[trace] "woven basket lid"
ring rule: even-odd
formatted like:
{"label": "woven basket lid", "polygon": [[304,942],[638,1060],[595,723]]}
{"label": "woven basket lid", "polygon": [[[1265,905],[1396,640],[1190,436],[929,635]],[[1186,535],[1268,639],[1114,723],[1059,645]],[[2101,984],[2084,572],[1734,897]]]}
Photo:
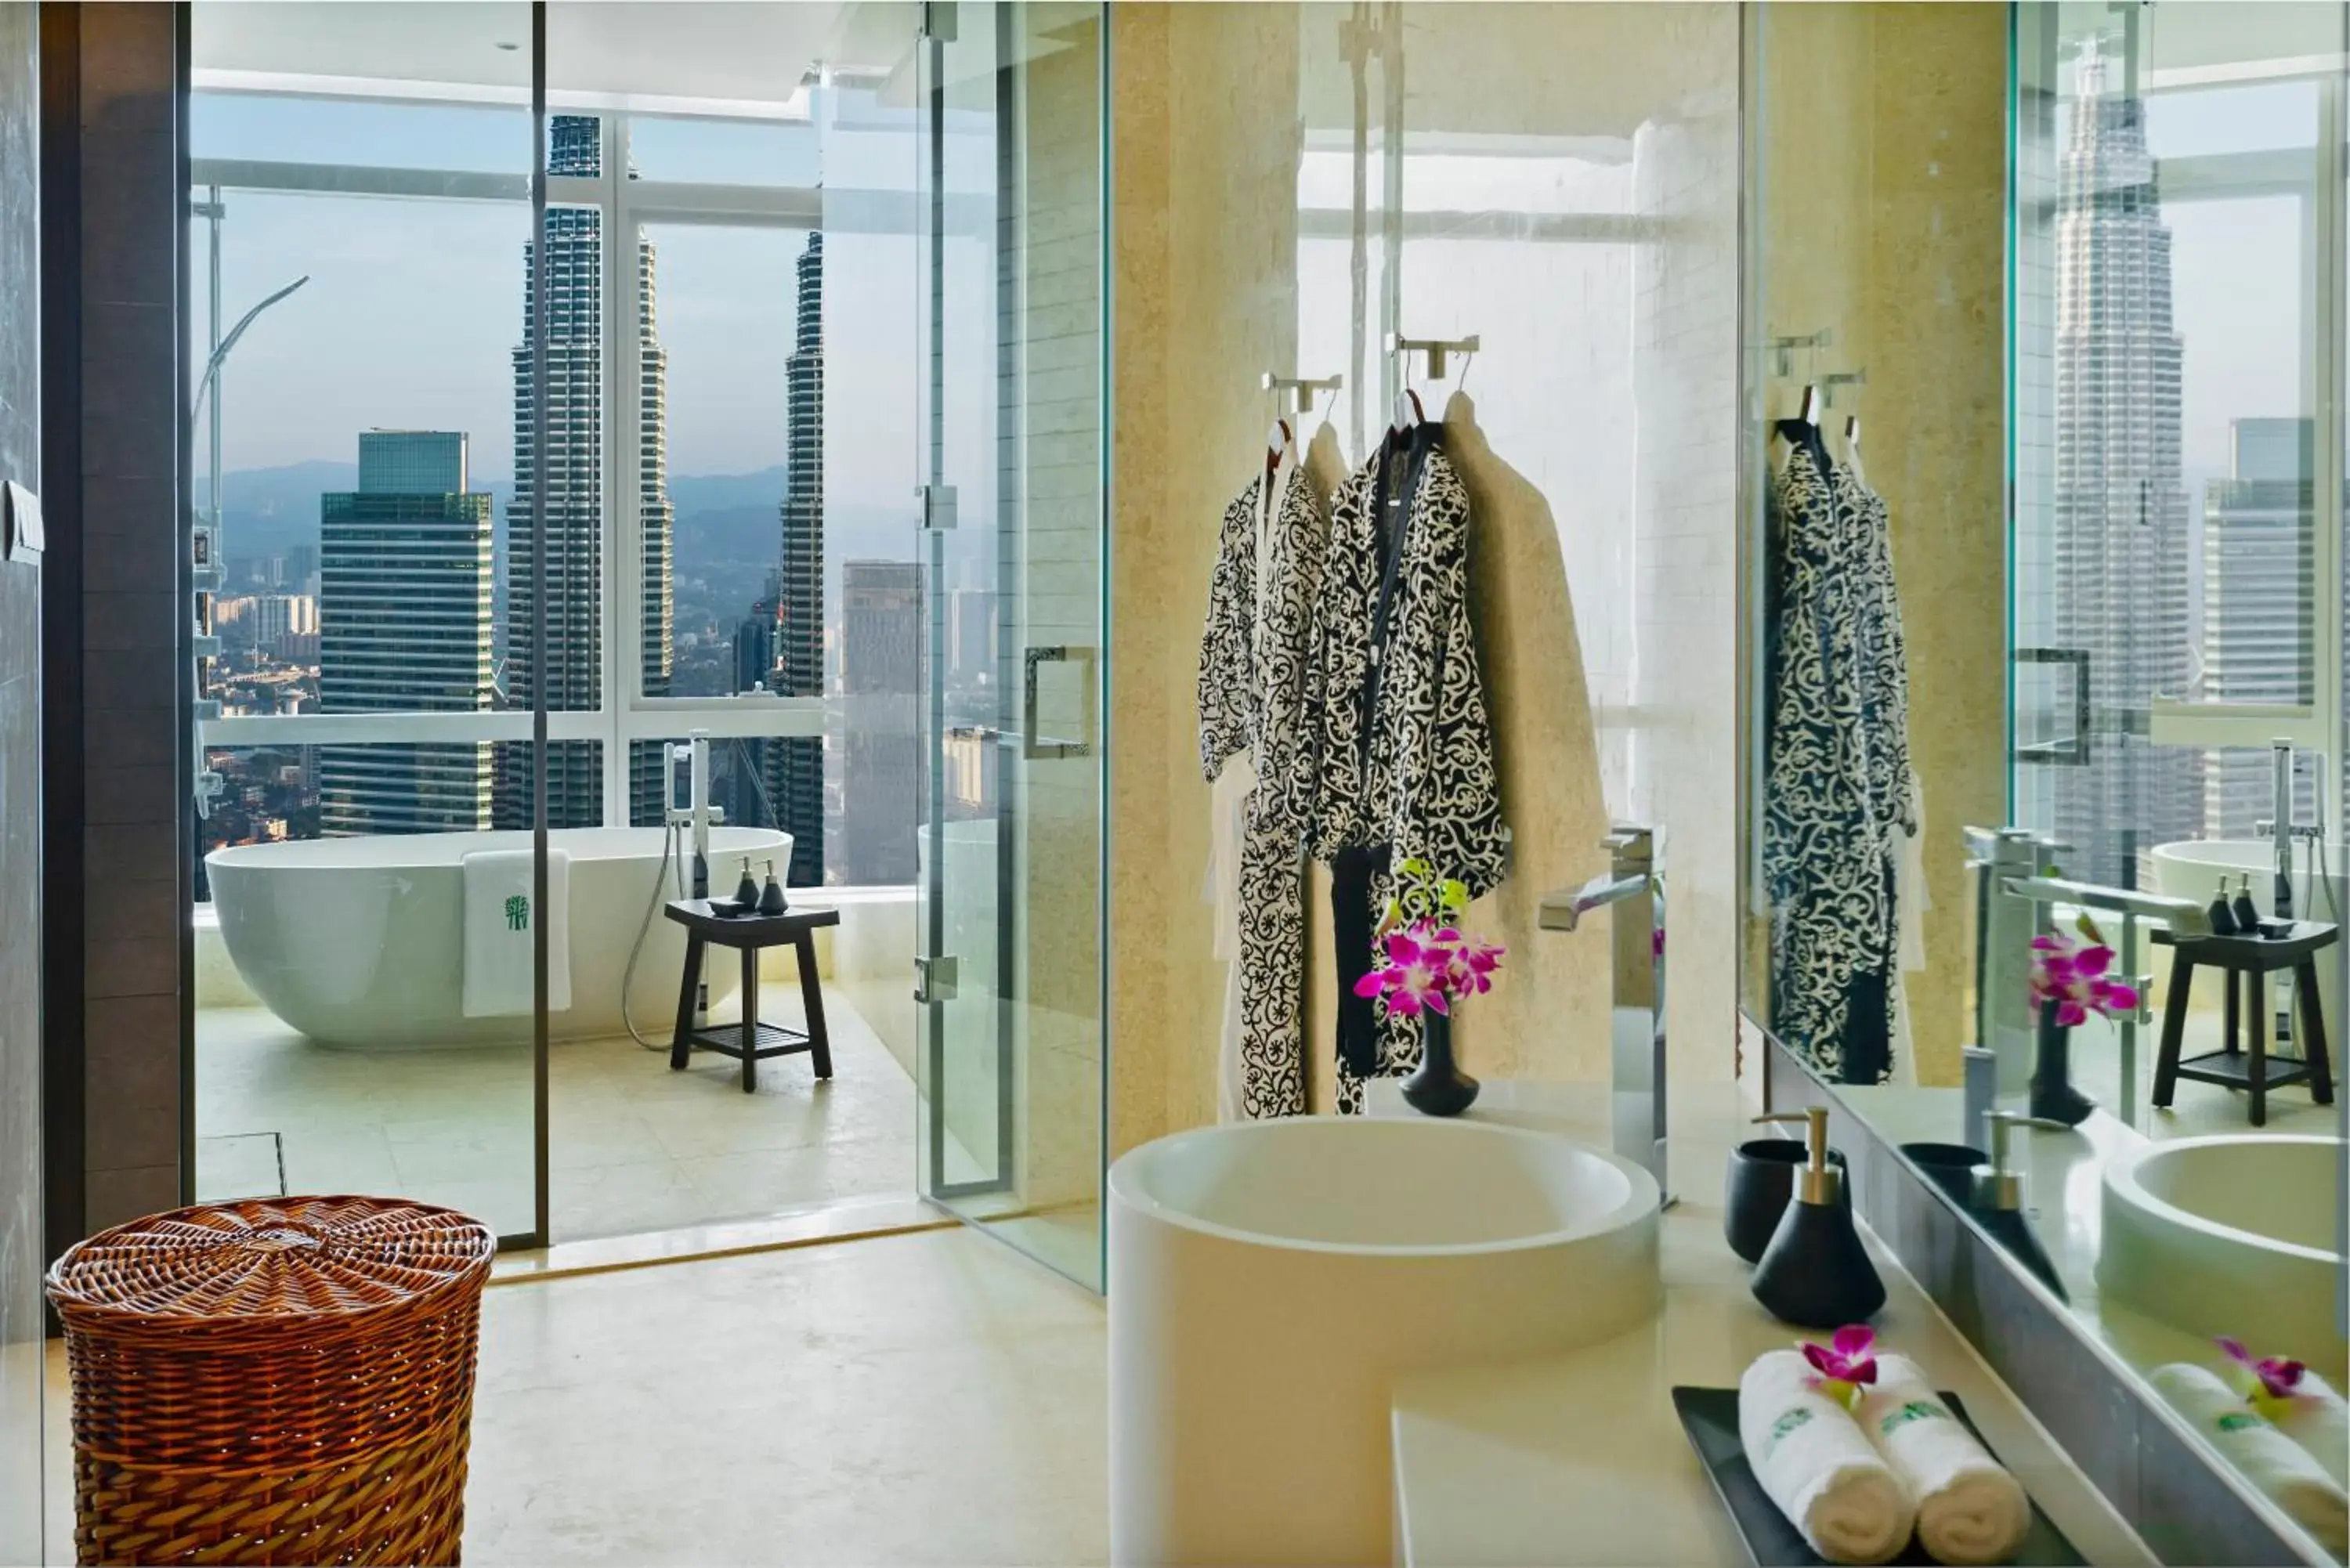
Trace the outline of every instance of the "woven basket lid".
{"label": "woven basket lid", "polygon": [[166,1319],[183,1327],[206,1320],[297,1319],[321,1326],[414,1302],[444,1290],[474,1290],[487,1272],[496,1239],[487,1225],[452,1209],[357,1195],[243,1200],[181,1209],[112,1227],[72,1247],[48,1272],[46,1293],[68,1322],[118,1329]]}

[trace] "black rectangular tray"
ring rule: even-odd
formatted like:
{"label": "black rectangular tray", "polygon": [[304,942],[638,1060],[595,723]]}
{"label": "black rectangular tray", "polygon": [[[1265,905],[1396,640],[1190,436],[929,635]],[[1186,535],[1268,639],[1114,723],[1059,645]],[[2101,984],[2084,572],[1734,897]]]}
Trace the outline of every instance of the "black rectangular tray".
{"label": "black rectangular tray", "polygon": [[[1737,1389],[1679,1386],[1671,1389],[1672,1403],[1708,1476],[1741,1533],[1755,1568],[1808,1568],[1825,1563],[1762,1489],[1745,1455],[1740,1436]],[[2076,1565],[2085,1562],[2034,1501],[2032,1505],[2032,1526],[2011,1563],[2025,1565]],[[1937,1396],[1979,1439],[1983,1436],[1955,1395],[1944,1390]],[[1930,1564],[1933,1561],[1914,1538],[1905,1551],[1891,1561],[1898,1564]]]}

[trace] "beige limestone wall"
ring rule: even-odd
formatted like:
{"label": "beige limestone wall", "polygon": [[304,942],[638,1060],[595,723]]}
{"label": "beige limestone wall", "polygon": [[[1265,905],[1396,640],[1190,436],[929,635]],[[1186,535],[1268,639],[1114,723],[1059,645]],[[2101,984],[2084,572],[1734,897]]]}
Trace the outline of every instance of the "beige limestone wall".
{"label": "beige limestone wall", "polygon": [[1193,699],[1199,632],[1222,508],[1247,479],[1246,462],[1268,421],[1258,375],[1294,358],[1297,62],[1295,16],[1285,5],[1131,4],[1112,11],[1113,522],[1110,528],[1111,1152],[1215,1117],[1215,1024],[1223,986],[1199,889],[1208,850],[1207,786],[1200,778]]}
{"label": "beige limestone wall", "polygon": [[[1755,207],[1762,338],[1833,330],[1833,346],[1795,359],[1765,390],[1765,416],[1787,414],[1803,381],[1863,367],[1866,386],[1842,393],[1826,421],[1835,447],[1848,412],[1860,412],[1866,473],[1888,504],[1911,676],[1910,746],[1925,798],[1926,969],[1905,976],[1919,1081],[1956,1084],[1967,1014],[1972,920],[1960,846],[1960,827],[2005,819],[2004,277],[2007,20],[2005,6],[1955,0],[1939,5],[1812,5],[1760,8],[1762,93],[1755,109],[1762,185]],[[1750,996],[1759,1007],[1765,993],[1752,968],[1760,944],[1750,948]]]}

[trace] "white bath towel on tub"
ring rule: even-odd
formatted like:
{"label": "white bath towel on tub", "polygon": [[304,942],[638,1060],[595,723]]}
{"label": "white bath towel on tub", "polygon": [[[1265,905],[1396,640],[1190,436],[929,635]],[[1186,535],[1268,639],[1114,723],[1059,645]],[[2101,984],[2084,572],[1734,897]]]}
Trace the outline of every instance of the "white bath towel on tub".
{"label": "white bath towel on tub", "polygon": [[[463,856],[463,1008],[465,1017],[528,1015],[534,1007],[533,853],[529,850],[476,852]],[[568,958],[568,853],[550,847],[547,857],[548,1012],[567,1012],[571,1002]]]}

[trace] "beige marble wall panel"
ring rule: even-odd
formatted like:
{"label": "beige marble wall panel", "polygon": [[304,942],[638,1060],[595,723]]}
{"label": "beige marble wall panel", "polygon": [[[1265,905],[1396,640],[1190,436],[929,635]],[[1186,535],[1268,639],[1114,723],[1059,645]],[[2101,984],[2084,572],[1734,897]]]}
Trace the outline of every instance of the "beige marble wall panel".
{"label": "beige marble wall panel", "polygon": [[1208,796],[1198,762],[1193,692],[1207,579],[1223,506],[1248,482],[1246,457],[1261,441],[1269,409],[1256,378],[1295,358],[1296,17],[1289,6],[1136,4],[1113,12],[1115,383],[1111,645],[1112,1151],[1215,1117],[1217,1031],[1224,968],[1212,958],[1209,912],[1198,897],[1208,852]]}
{"label": "beige marble wall panel", "polygon": [[[1866,369],[1866,388],[1844,394],[1825,422],[1838,451],[1846,414],[1861,413],[1866,476],[1887,502],[1908,649],[1911,753],[1924,797],[1929,909],[1924,923],[1928,968],[1905,976],[1918,1076],[1929,1084],[1957,1082],[1972,940],[1958,831],[1965,824],[2000,821],[2004,811],[2004,279],[2007,18],[2003,5],[1953,0],[1939,5],[1811,5],[1762,8],[1762,98],[1759,106],[1762,189],[1754,194],[1764,338],[1833,331],[1831,347],[1794,355],[1788,377],[1773,379],[1764,397],[1766,415],[1791,413],[1801,385],[1829,372]],[[1764,1008],[1767,988],[1754,982],[1746,994]]]}

